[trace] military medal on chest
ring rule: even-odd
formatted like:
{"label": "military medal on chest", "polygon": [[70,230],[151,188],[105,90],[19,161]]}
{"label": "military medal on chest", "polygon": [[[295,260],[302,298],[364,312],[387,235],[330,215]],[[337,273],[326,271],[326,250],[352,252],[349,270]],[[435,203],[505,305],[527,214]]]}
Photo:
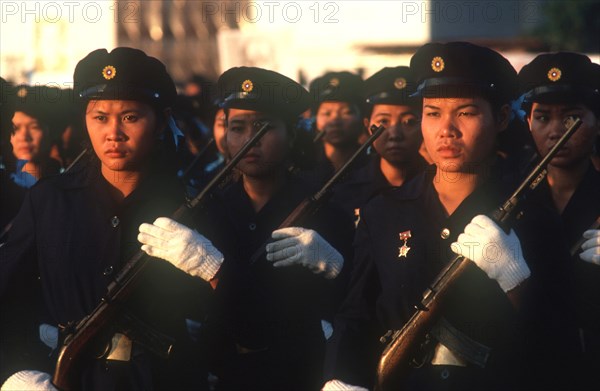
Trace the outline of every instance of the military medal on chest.
{"label": "military medal on chest", "polygon": [[402,242],[403,240],[403,244],[399,249],[399,253],[398,258],[402,258],[402,257],[406,258],[409,251],[411,249],[407,244],[408,239],[411,238],[411,231],[409,230],[399,233],[399,237]]}
{"label": "military medal on chest", "polygon": [[354,225],[355,223],[355,228],[357,227],[360,221],[360,208],[355,208],[354,210],[355,220]]}

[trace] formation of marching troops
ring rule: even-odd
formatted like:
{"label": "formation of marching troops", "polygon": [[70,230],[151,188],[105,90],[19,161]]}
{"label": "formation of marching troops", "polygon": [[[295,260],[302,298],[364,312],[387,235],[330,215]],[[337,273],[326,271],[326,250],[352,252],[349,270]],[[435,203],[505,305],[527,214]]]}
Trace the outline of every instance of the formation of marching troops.
{"label": "formation of marching troops", "polygon": [[[583,54],[565,52],[540,54],[519,72],[497,51],[465,42],[428,43],[416,51],[409,65],[383,69],[365,80],[351,72],[329,72],[311,82],[308,89],[278,72],[252,67],[227,69],[214,84],[202,79],[186,88],[191,96],[180,94],[162,62],[134,48],[96,49],[76,64],[72,91],[42,86],[14,86],[2,79],[0,108],[1,144],[0,297],[1,307],[0,379],[2,390],[65,389],[100,390],[377,390],[378,364],[388,330],[400,330],[420,307],[424,292],[457,254],[470,260],[452,285],[394,387],[410,390],[519,389],[599,389],[600,355],[600,67]],[[507,222],[498,222],[493,215],[540,159],[545,156],[577,118],[582,123],[548,164],[542,182],[524,198]],[[65,357],[62,349],[73,346],[83,323],[96,327],[94,337],[80,346],[81,354]],[[144,260],[134,280],[126,279],[134,260]],[[101,308],[113,308],[102,313],[104,322],[88,316]],[[121,285],[130,288],[125,296],[110,296]]]}

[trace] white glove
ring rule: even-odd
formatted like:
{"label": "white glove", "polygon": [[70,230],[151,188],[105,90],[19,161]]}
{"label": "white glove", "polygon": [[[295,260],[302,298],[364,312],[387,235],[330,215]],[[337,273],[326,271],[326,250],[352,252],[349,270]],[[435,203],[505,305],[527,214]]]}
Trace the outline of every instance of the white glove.
{"label": "white glove", "polygon": [[277,240],[266,245],[267,257],[267,261],[274,261],[273,267],[283,267],[298,264],[302,265],[310,269],[314,274],[325,273],[325,278],[332,279],[336,277],[341,271],[344,261],[342,255],[326,241],[315,231],[298,227],[289,227],[273,231],[272,238]]}
{"label": "white glove", "polygon": [[597,229],[593,230],[588,230],[583,233],[583,237],[587,240],[583,243],[581,247],[584,251],[579,255],[581,259],[587,262],[595,264],[600,266],[600,230]]}
{"label": "white glove", "polygon": [[456,242],[452,243],[451,247],[452,251],[471,260],[491,278],[496,280],[504,292],[508,292],[530,276],[530,270],[524,259],[519,240],[512,229],[508,235],[486,215],[476,215],[465,228],[464,233],[460,234]]}
{"label": "white glove", "polygon": [[159,217],[151,224],[141,224],[139,230],[138,241],[143,244],[140,248],[149,255],[163,259],[169,262],[179,269],[193,276],[197,276],[206,281],[210,281],[218,271],[224,259],[223,254],[206,238],[196,231],[165,217]]}
{"label": "white glove", "polygon": [[12,375],[5,381],[0,390],[3,391],[59,391],[51,384],[51,375],[46,373],[32,370],[23,370]]}
{"label": "white glove", "polygon": [[335,379],[327,382],[323,387],[321,391],[369,391],[369,390],[363,387],[351,385],[345,383],[339,380]]}
{"label": "white glove", "polygon": [[321,325],[324,336],[326,340],[329,340],[333,334],[333,325],[329,322],[325,320],[321,319]]}
{"label": "white glove", "polygon": [[39,326],[39,336],[41,341],[47,346],[52,349],[56,348],[58,344],[59,332],[57,327],[44,323]]}

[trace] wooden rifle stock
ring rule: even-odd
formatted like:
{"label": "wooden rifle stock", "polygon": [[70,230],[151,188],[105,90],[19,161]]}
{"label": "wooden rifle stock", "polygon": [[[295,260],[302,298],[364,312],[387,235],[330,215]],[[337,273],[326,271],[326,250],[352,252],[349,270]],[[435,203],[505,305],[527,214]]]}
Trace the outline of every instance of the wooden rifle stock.
{"label": "wooden rifle stock", "polygon": [[[68,327],[64,341],[60,349],[52,381],[53,385],[62,390],[70,390],[78,387],[77,378],[82,361],[94,354],[96,348],[115,332],[123,313],[123,309],[121,305],[135,288],[143,270],[150,257],[140,250],[127,262],[108,286],[106,295],[92,312],[72,327]],[[180,206],[171,217],[176,220],[180,219],[200,204],[233,169],[246,154],[262,137],[269,130],[270,124],[266,121],[257,132],[230,161],[203,189],[194,199]],[[145,333],[155,340],[161,341],[163,338],[149,328]],[[167,356],[170,350],[170,346],[165,346]]]}
{"label": "wooden rifle stock", "polygon": [[[381,338],[381,342],[386,345],[379,360],[376,377],[376,391],[398,390],[411,369],[411,364],[430,330],[437,322],[448,290],[460,275],[464,272],[470,261],[465,257],[457,255],[451,260],[425,292],[422,301],[415,307],[416,311],[400,330],[390,330]],[[567,130],[548,153],[527,176],[517,189],[491,216],[503,229],[507,230],[507,222],[518,204],[525,196],[528,191],[534,190],[547,174],[546,167],[550,161],[582,123],[581,119],[569,121]]]}
{"label": "wooden rifle stock", "polygon": [[[331,189],[347,172],[359,155],[365,151],[385,130],[385,127],[372,125],[371,130],[372,134],[359,148],[340,169],[338,169],[335,173],[319,191],[310,197],[303,200],[286,218],[277,228],[280,229],[295,226],[307,216],[313,213],[320,207],[330,193]],[[267,243],[263,244],[265,245],[260,246],[250,259],[250,264],[255,264],[263,254]]]}

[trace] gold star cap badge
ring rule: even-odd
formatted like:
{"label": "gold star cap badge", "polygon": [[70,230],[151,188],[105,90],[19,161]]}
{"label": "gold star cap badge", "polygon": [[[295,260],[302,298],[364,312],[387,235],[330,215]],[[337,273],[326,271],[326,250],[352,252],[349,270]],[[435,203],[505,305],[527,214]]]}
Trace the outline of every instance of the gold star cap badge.
{"label": "gold star cap badge", "polygon": [[445,64],[443,58],[439,56],[437,56],[432,59],[431,66],[434,72],[440,72],[445,68]]}
{"label": "gold star cap badge", "polygon": [[244,92],[248,93],[252,91],[253,89],[253,84],[251,80],[248,79],[243,82],[241,87]]}
{"label": "gold star cap badge", "polygon": [[329,85],[334,86],[332,87],[336,87],[339,86],[340,82],[338,78],[333,78],[329,81]]}
{"label": "gold star cap badge", "polygon": [[17,92],[17,96],[20,98],[25,98],[27,96],[28,92],[26,87],[21,87]]}
{"label": "gold star cap badge", "polygon": [[555,67],[549,70],[547,76],[550,81],[555,82],[561,79],[562,73],[560,69]]}
{"label": "gold star cap badge", "polygon": [[407,83],[406,79],[401,77],[398,78],[394,80],[394,87],[397,89],[403,89],[406,87]]}
{"label": "gold star cap badge", "polygon": [[105,66],[102,71],[102,75],[106,80],[110,80],[114,78],[116,75],[117,71],[115,67],[111,65],[107,65],[109,66]]}

